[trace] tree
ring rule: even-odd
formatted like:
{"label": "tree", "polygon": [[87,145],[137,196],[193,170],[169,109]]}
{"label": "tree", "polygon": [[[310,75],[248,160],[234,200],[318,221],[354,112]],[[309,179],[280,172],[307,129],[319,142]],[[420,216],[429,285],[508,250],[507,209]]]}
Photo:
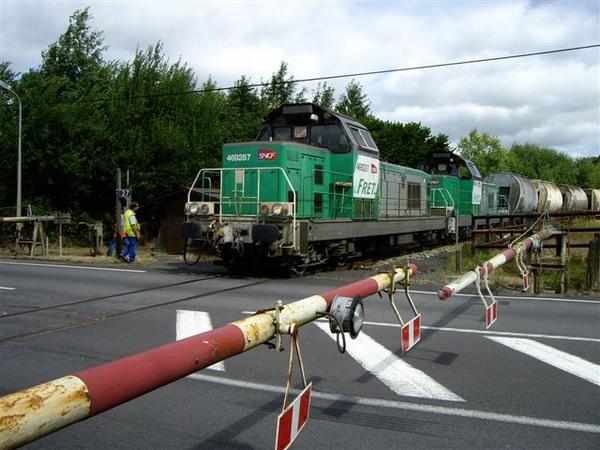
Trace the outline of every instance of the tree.
{"label": "tree", "polygon": [[560,184],[575,184],[577,179],[577,170],[575,162],[572,158],[554,149],[533,144],[528,143],[526,144],[516,144],[511,147],[508,157],[508,171],[520,174],[532,179],[540,179],[553,182]]}
{"label": "tree", "polygon": [[251,80],[245,76],[243,76],[234,83],[234,87],[229,92],[226,99],[225,137],[228,142],[253,140],[256,137],[258,129],[264,115],[267,111],[265,105],[259,96],[255,88],[251,88]]}
{"label": "tree", "polygon": [[335,91],[334,87],[329,86],[327,82],[323,82],[318,84],[316,91],[313,91],[313,95],[312,102],[324,108],[329,109],[333,109],[335,101],[334,95]]}
{"label": "tree", "polygon": [[392,163],[415,167],[430,153],[434,151],[449,151],[449,140],[446,135],[440,134],[433,136],[430,129],[418,123],[413,122],[404,124],[403,123],[386,121],[370,116],[362,122],[369,130],[380,151],[381,159]]}
{"label": "tree", "polygon": [[69,17],[69,24],[66,31],[42,53],[42,69],[48,75],[63,76],[72,82],[76,82],[89,75],[90,72],[99,69],[103,64],[102,52],[108,48],[103,45],[102,31],[92,30],[89,23],[92,18],[88,7],[82,10],[77,10]]}
{"label": "tree", "polygon": [[186,180],[190,180],[203,162],[207,162],[200,151],[205,122],[209,116],[200,113],[199,100],[208,98],[189,93],[195,89],[196,81],[192,70],[179,60],[172,64],[164,54],[162,41],[144,50],[138,49],[132,62],[118,65],[112,84],[110,97],[116,99],[106,104],[110,130],[108,134],[110,138],[111,156],[115,165],[132,170],[132,178],[135,195],[142,202],[180,187]]}
{"label": "tree", "polygon": [[486,132],[482,133],[473,128],[468,136],[460,139],[458,146],[458,152],[464,157],[474,162],[480,171],[483,177],[489,174],[505,171],[507,168],[507,150],[503,148],[500,140],[496,137]]}
{"label": "tree", "polygon": [[589,188],[600,189],[600,156],[598,157],[587,157],[581,158],[576,161],[577,173],[577,185],[583,188]]}
{"label": "tree", "polygon": [[[0,150],[0,177],[3,181],[0,184],[0,206],[9,205],[14,205],[16,196],[16,176],[17,154],[18,128],[18,105],[13,95],[0,88]],[[13,83],[16,74],[11,70],[9,62],[0,62],[0,80],[10,85],[12,89],[17,89],[18,83]],[[8,210],[6,211],[0,211],[0,215],[12,215],[15,210]]]}
{"label": "tree", "polygon": [[111,75],[111,66],[104,62],[102,56],[104,50],[102,33],[91,29],[89,11],[85,9],[75,11],[69,19],[67,30],[42,53],[42,66],[38,69],[33,69],[23,75],[20,82],[24,103],[23,134],[23,183],[24,201],[51,205],[57,209],[80,211],[84,210],[93,211],[102,204],[97,199],[97,181],[102,175],[97,172],[97,156],[109,154],[107,146],[106,114],[102,105],[89,101],[107,91]]}
{"label": "tree", "polygon": [[370,114],[370,102],[367,96],[364,92],[361,84],[352,79],[346,87],[344,92],[335,107],[336,111],[354,118],[360,121],[366,119]]}
{"label": "tree", "polygon": [[272,74],[269,84],[264,87],[261,92],[261,98],[268,110],[274,109],[284,104],[292,103],[294,100],[294,95],[296,88],[294,81],[294,77],[288,73],[288,65],[286,62],[282,61],[277,71]]}

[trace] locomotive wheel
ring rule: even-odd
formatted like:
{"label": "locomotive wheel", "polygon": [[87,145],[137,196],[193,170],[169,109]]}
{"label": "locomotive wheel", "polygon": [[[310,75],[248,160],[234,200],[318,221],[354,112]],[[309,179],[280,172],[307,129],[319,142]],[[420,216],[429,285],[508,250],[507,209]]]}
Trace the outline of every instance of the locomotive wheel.
{"label": "locomotive wheel", "polygon": [[300,276],[304,275],[306,271],[306,267],[303,265],[292,265],[289,269],[291,277],[292,276]]}
{"label": "locomotive wheel", "polygon": [[199,261],[202,251],[202,244],[197,239],[187,238],[184,245],[183,254],[183,258],[185,263],[189,265],[195,265]]}

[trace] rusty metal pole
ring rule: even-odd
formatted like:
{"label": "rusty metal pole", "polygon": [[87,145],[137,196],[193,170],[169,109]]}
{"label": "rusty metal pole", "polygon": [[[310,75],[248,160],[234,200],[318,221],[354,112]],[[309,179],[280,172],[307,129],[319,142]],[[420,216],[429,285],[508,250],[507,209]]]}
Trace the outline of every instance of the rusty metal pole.
{"label": "rusty metal pole", "polygon": [[[276,330],[276,309],[259,313],[216,329],[82,371],[15,393],[0,398],[0,449],[6,449],[20,446],[74,423],[103,412],[218,362],[254,348],[272,339],[278,333],[289,333],[291,325],[300,326],[317,319],[320,313],[327,312],[336,296],[360,297],[364,298],[388,288],[392,283],[392,274],[384,273],[285,305],[279,313],[279,330]],[[393,284],[398,283],[406,277],[403,269],[396,269],[393,274]],[[414,276],[418,269],[412,264],[408,270],[409,276]]]}

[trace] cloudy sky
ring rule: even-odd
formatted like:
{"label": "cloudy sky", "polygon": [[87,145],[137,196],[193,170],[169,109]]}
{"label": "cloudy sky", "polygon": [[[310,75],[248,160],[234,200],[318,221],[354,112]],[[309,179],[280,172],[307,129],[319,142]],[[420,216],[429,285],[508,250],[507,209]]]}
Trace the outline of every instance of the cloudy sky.
{"label": "cloudy sky", "polygon": [[[200,83],[211,75],[220,86],[229,86],[244,73],[256,83],[267,78],[286,60],[295,79],[433,64],[589,45],[600,43],[600,5],[599,1],[342,1],[85,1],[54,1],[0,0],[0,61],[11,61],[13,71],[24,72],[41,64],[41,52],[66,29],[69,15],[76,9],[90,6],[93,27],[104,32],[107,59],[130,60],[137,49],[163,41],[166,54],[174,61],[180,58],[193,68]],[[431,128],[434,133],[446,133],[454,143],[474,128],[497,135],[505,145],[528,142],[554,147],[574,157],[600,155],[600,48],[574,52],[461,66],[357,77],[370,99],[373,113],[383,119],[405,122],[418,121]],[[349,78],[330,82],[340,95]],[[309,93],[318,83],[307,83]]]}

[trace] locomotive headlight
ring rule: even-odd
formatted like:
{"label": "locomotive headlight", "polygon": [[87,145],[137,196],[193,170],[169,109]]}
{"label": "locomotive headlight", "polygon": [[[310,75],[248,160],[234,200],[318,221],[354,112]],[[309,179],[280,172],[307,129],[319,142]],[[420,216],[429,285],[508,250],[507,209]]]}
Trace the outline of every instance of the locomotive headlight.
{"label": "locomotive headlight", "polygon": [[336,296],[334,299],[330,308],[330,314],[334,317],[329,320],[330,329],[332,333],[348,332],[353,340],[357,337],[362,327],[364,320],[364,309],[361,297],[353,297]]}
{"label": "locomotive headlight", "polygon": [[260,214],[264,216],[268,215],[269,213],[269,206],[265,204],[262,204],[260,208]]}
{"label": "locomotive headlight", "polygon": [[188,215],[196,215],[198,214],[200,210],[200,206],[198,203],[194,202],[187,202],[185,205],[185,214]]}
{"label": "locomotive headlight", "polygon": [[[202,204],[198,209],[199,209],[199,214],[201,215],[205,215],[209,214],[210,210],[210,209],[209,205],[206,204]],[[198,206],[197,204],[196,206]]]}
{"label": "locomotive headlight", "polygon": [[277,216],[286,214],[287,212],[284,206],[280,203],[274,203],[271,209],[272,214]]}

